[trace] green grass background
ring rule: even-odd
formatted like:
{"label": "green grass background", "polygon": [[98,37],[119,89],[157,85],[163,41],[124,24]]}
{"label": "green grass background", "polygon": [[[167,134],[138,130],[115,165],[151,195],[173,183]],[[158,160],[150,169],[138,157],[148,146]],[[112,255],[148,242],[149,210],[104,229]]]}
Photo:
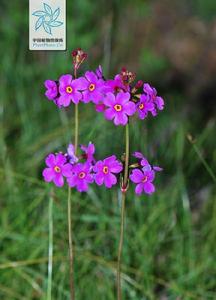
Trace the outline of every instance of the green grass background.
{"label": "green grass background", "polygon": [[[53,219],[53,268],[52,299],[60,300],[69,299],[69,279],[67,237],[67,188],[59,189],[53,187],[53,216],[49,217],[49,204],[52,185],[43,183],[41,173],[44,166],[44,157],[50,152],[64,150],[73,137],[74,128],[73,107],[61,111],[45,99],[43,83],[46,78],[54,79],[72,70],[70,51],[80,46],[88,52],[89,57],[81,72],[89,68],[95,69],[100,62],[104,68],[106,76],[111,76],[130,61],[129,68],[138,73],[137,77],[154,84],[166,101],[165,110],[157,116],[144,121],[133,119],[130,125],[131,151],[142,151],[152,162],[163,167],[164,171],[156,176],[157,190],[153,196],[136,197],[131,183],[126,203],[126,222],[123,255],[123,283],[124,299],[138,300],[155,299],[201,299],[212,300],[216,298],[216,258],[215,249],[216,243],[215,164],[216,160],[215,119],[210,113],[206,116],[205,105],[201,106],[191,100],[186,92],[177,85],[167,84],[166,76],[173,67],[168,59],[151,51],[150,43],[140,47],[138,53],[132,49],[139,47],[139,39],[135,45],[131,45],[131,36],[136,28],[132,28],[129,34],[122,31],[122,19],[130,24],[135,16],[148,19],[152,11],[152,1],[95,1],[85,0],[68,2],[68,27],[67,31],[68,47],[67,52],[29,52],[28,46],[28,1],[7,1],[1,0],[0,91],[1,106],[0,157],[0,299],[7,300],[24,299],[46,299],[49,224]],[[108,190],[93,185],[87,194],[72,193],[72,209],[75,250],[75,281],[77,300],[115,300],[115,270],[120,222],[120,193],[118,187]],[[98,160],[114,153],[120,157],[124,150],[124,128],[115,126],[96,113],[93,106],[80,104],[80,129],[79,140],[82,144],[92,140],[96,145]],[[194,15],[208,21],[213,18],[216,7],[214,1],[190,1]],[[186,138],[189,133],[197,140],[194,145]],[[189,3],[182,1],[188,10]],[[150,31],[154,34],[154,28],[150,27]],[[189,114],[184,107],[189,107]],[[164,4],[169,6],[170,0]]]}

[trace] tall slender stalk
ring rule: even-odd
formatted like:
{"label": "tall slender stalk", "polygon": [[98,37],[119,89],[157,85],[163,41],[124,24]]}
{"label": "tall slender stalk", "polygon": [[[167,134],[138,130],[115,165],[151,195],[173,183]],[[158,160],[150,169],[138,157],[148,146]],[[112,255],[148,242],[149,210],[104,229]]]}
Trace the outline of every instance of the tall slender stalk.
{"label": "tall slender stalk", "polygon": [[129,124],[127,124],[125,130],[125,161],[124,174],[122,192],[121,211],[121,218],[120,237],[118,250],[117,269],[117,298],[118,300],[122,300],[121,280],[121,261],[123,244],[124,234],[124,230],[125,210],[125,206],[126,194],[128,182],[128,177],[129,157]]}
{"label": "tall slender stalk", "polygon": [[72,234],[71,209],[71,189],[72,188],[68,187],[68,234],[69,248],[69,252],[70,270],[70,296],[71,300],[74,300],[75,298],[74,281],[74,256],[73,247]]}
{"label": "tall slender stalk", "polygon": [[[70,298],[71,300],[75,300],[75,296],[74,277],[74,257],[73,240],[72,233],[73,235],[72,227],[71,208],[71,189],[72,188],[68,187],[68,233],[69,251],[70,271]],[[74,139],[74,150],[76,156],[78,144],[78,139],[79,121],[79,117],[78,104],[76,104],[75,107],[75,117],[74,115],[75,120]],[[77,75],[77,71],[75,67],[74,72],[74,76],[76,79]]]}
{"label": "tall slender stalk", "polygon": [[78,120],[79,122],[79,111],[78,104],[75,104],[75,132],[74,143],[75,153],[76,155],[78,144],[78,136],[79,124]]}
{"label": "tall slender stalk", "polygon": [[49,217],[49,240],[48,259],[48,274],[47,291],[47,300],[51,300],[52,298],[52,278],[53,260],[53,192],[51,189],[49,200],[49,209],[48,213]]}

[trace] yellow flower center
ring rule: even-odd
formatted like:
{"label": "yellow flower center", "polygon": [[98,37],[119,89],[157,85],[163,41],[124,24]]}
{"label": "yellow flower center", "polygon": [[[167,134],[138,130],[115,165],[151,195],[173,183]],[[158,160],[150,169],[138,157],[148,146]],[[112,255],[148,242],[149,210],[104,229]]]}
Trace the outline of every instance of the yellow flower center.
{"label": "yellow flower center", "polygon": [[66,89],[67,94],[68,93],[72,93],[73,90],[71,86],[67,86]]}
{"label": "yellow flower center", "polygon": [[109,168],[106,166],[104,166],[103,169],[103,173],[106,174],[108,173]]}
{"label": "yellow flower center", "polygon": [[118,112],[122,110],[122,106],[120,104],[116,104],[114,107],[114,109]]}
{"label": "yellow flower center", "polygon": [[147,182],[148,178],[149,177],[145,176],[144,177],[142,181],[143,183]]}
{"label": "yellow flower center", "polygon": [[86,176],[85,172],[80,172],[78,176],[80,179],[86,178],[84,177]]}
{"label": "yellow flower center", "polygon": [[61,168],[57,166],[54,167],[55,172],[60,173],[61,172]]}
{"label": "yellow flower center", "polygon": [[95,84],[91,83],[89,86],[89,90],[92,92],[95,88]]}
{"label": "yellow flower center", "polygon": [[143,110],[142,109],[144,108],[144,104],[142,102],[139,106],[139,109]]}

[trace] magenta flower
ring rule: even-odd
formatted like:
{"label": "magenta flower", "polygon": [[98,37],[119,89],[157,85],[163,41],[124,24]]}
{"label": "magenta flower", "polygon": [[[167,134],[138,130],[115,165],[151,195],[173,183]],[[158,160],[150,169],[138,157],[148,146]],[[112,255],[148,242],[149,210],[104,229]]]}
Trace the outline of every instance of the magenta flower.
{"label": "magenta flower", "polygon": [[44,83],[44,84],[46,88],[47,89],[45,93],[46,97],[50,100],[52,100],[56,98],[58,94],[58,88],[56,82],[52,80],[46,80]]}
{"label": "magenta flower", "polygon": [[152,112],[155,108],[155,107],[152,101],[150,101],[148,96],[144,94],[142,94],[140,98],[140,100],[137,104],[137,108],[139,117],[141,119],[145,119],[147,117],[148,113],[148,112]]}
{"label": "magenta flower", "polygon": [[140,162],[140,166],[144,167],[141,169],[146,170],[153,170],[157,172],[163,171],[163,169],[161,167],[157,166],[152,166],[148,161],[144,155],[140,152],[134,152],[133,155],[134,157],[138,158]]}
{"label": "magenta flower", "polygon": [[101,160],[97,162],[93,168],[93,171],[96,173],[94,177],[96,184],[100,186],[100,185],[104,184],[107,188],[110,188],[117,183],[117,179],[115,175],[113,174],[117,174],[121,172],[123,168],[122,164],[117,160],[115,155],[112,155],[112,156],[105,158],[102,162]]}
{"label": "magenta flower", "polygon": [[155,190],[154,184],[152,183],[155,177],[155,172],[152,170],[146,170],[134,169],[131,174],[130,177],[131,181],[137,184],[135,191],[137,195],[141,195],[143,192],[147,194],[152,194]]}
{"label": "magenta flower", "polygon": [[66,107],[70,105],[71,101],[76,104],[82,99],[81,87],[81,82],[80,78],[78,79],[73,80],[72,75],[68,74],[64,75],[62,75],[59,80],[59,88],[60,96],[58,100],[58,105]]}
{"label": "magenta flower", "polygon": [[84,153],[84,155],[83,155],[87,162],[91,164],[93,162],[94,164],[95,160],[94,155],[95,151],[95,147],[93,143],[89,142],[88,146],[81,145],[80,147],[81,149]]}
{"label": "magenta flower", "polygon": [[44,180],[47,182],[51,182],[52,180],[57,187],[61,187],[64,185],[64,181],[63,176],[67,177],[71,176],[71,171],[72,167],[69,163],[65,163],[67,162],[66,157],[62,154],[58,153],[60,154],[53,155],[55,154],[50,154],[46,157],[45,161],[47,166],[48,167],[43,170],[43,174]]}
{"label": "magenta flower", "polygon": [[148,161],[141,152],[135,152],[134,151],[133,156],[139,159],[140,161],[140,165],[144,167],[150,168],[151,170],[151,166],[149,162]]}
{"label": "magenta flower", "polygon": [[113,78],[115,79],[112,79],[105,81],[103,91],[106,93],[110,92],[113,93],[122,91],[126,92],[130,92],[130,86],[123,83],[122,78],[120,74],[118,74]]}
{"label": "magenta flower", "polygon": [[78,159],[76,155],[75,154],[75,148],[73,144],[69,144],[67,150],[67,157],[69,158],[69,162],[72,164],[74,164],[78,162]]}
{"label": "magenta flower", "polygon": [[114,124],[117,125],[126,125],[128,122],[128,116],[132,116],[135,112],[136,111],[136,107],[134,103],[130,101],[130,93],[119,92],[116,96],[112,93],[107,93],[107,94],[104,100],[104,104],[109,107],[108,108],[104,113],[106,119],[110,120],[114,119]]}
{"label": "magenta flower", "polygon": [[80,78],[83,91],[83,102],[87,103],[91,101],[96,104],[103,100],[104,97],[102,93],[102,89],[104,85],[104,81],[102,79],[98,79],[97,75],[92,71],[88,71],[85,73],[85,77]]}
{"label": "magenta flower", "polygon": [[[163,110],[164,108],[164,101],[162,97],[157,96],[157,90],[153,87],[151,87],[148,83],[144,83],[143,89],[146,94],[150,97],[150,99],[155,105],[158,110]],[[155,111],[152,111],[153,116],[155,116],[157,114],[155,109]]]}
{"label": "magenta flower", "polygon": [[67,178],[68,185],[71,187],[76,187],[79,192],[84,192],[88,191],[89,185],[89,184],[94,182],[93,175],[89,172],[91,172],[91,168],[90,164],[86,163],[78,163],[72,167],[72,174],[71,176]]}

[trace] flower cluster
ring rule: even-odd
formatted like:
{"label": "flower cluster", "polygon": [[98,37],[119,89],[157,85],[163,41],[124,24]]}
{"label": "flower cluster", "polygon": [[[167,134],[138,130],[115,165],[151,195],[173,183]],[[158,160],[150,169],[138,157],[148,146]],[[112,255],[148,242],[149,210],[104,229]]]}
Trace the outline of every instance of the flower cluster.
{"label": "flower cluster", "polygon": [[[74,150],[74,145],[70,143],[65,154],[60,153],[54,154],[52,153],[47,156],[45,160],[47,166],[43,171],[43,175],[45,182],[51,182],[52,180],[57,187],[62,187],[64,184],[64,178],[70,187],[75,188],[80,192],[87,192],[90,184],[94,182],[99,186],[104,184],[108,189],[117,184],[117,175],[123,172],[123,164],[113,155],[108,157],[103,160],[96,161],[94,157],[95,149],[94,144],[90,142],[88,146],[80,145],[81,154],[76,157]],[[133,168],[129,177],[131,181],[137,185],[135,189],[136,194],[139,195],[143,193],[148,194],[152,194],[155,190],[153,182],[155,178],[155,173],[163,170],[160,167],[151,165],[141,152],[136,152],[132,155],[139,161],[129,167]]]}
{"label": "flower cluster", "polygon": [[69,144],[66,154],[59,153],[55,154],[52,153],[48,155],[45,161],[47,166],[43,171],[43,175],[45,182],[51,182],[52,180],[57,187],[62,187],[64,184],[64,178],[70,187],[74,187],[80,192],[84,192],[88,191],[89,185],[94,182],[98,185],[104,184],[107,188],[110,188],[117,183],[117,175],[122,171],[123,167],[121,162],[117,160],[115,155],[108,157],[103,160],[96,161],[94,157],[95,149],[94,144],[90,142],[88,146],[80,145],[81,154],[79,156],[75,155],[74,149],[74,145]]}
{"label": "flower cluster", "polygon": [[158,166],[152,166],[148,161],[143,155],[143,154],[139,152],[136,152],[132,155],[138,159],[138,163],[134,165],[134,168],[131,173],[129,177],[132,182],[136,184],[137,184],[135,190],[136,194],[139,195],[143,193],[147,194],[151,194],[155,191],[155,187],[153,183],[153,182],[155,178],[155,173],[163,170]]}
{"label": "flower cluster", "polygon": [[[86,103],[93,102],[96,106],[96,111],[103,112],[106,119],[109,120],[113,120],[115,125],[126,125],[128,122],[130,117],[137,113],[140,119],[145,119],[150,112],[153,117],[157,115],[158,111],[163,110],[164,106],[164,101],[162,97],[158,96],[155,88],[150,86],[148,83],[144,83],[140,80],[132,86],[132,84],[135,79],[135,74],[123,68],[120,74],[118,74],[112,79],[105,80],[101,66],[94,72],[92,71],[86,71],[84,75],[78,78],[75,78],[69,74],[62,75],[58,81],[46,80],[45,83],[46,90],[45,94],[48,99],[53,101],[59,107],[67,107],[72,103],[77,104],[80,102]],[[81,64],[86,57],[86,55],[82,50],[77,50],[72,53],[74,66],[77,67]]]}
{"label": "flower cluster", "polygon": [[87,71],[84,76],[76,79],[70,74],[66,74],[61,76],[58,81],[46,80],[45,83],[46,91],[45,95],[49,100],[53,100],[56,105],[60,107],[68,107],[72,103],[77,104],[82,101],[82,102],[87,103],[91,101],[94,103],[98,103],[103,97],[102,88],[103,90],[103,80],[98,77],[95,72],[91,71]]}
{"label": "flower cluster", "polygon": [[[149,84],[139,80],[135,82],[136,75],[123,67],[120,73],[114,76],[114,79],[105,79],[101,65],[94,71],[87,71],[79,77],[77,77],[77,71],[88,55],[81,49],[79,48],[72,52],[72,56],[74,69],[74,75],[68,74],[63,74],[57,81],[49,80],[45,81],[46,90],[45,94],[47,98],[55,103],[60,108],[70,106],[72,103],[76,105],[80,102],[86,103],[93,102],[97,112],[102,112],[107,120],[113,121],[116,126],[121,125],[125,126],[129,123],[129,118],[136,114],[142,120],[146,118],[149,114],[155,117],[164,107],[164,102],[163,98],[157,95],[156,89]],[[129,166],[128,174],[128,178],[124,179],[125,173],[124,166],[129,165],[124,161],[120,162],[115,155],[110,156],[102,160],[96,161],[94,156],[95,152],[95,147],[93,143],[90,143],[86,146],[82,144],[79,148],[80,154],[76,153],[74,145],[70,144],[65,154],[60,153],[48,155],[45,161],[47,166],[43,172],[44,181],[49,182],[53,181],[56,186],[62,187],[65,181],[70,187],[75,188],[80,192],[84,192],[88,191],[89,185],[95,182],[98,186],[105,185],[108,189],[117,184],[117,177],[120,175],[124,182],[130,180],[136,184],[135,191],[137,195],[146,194],[152,194],[155,190],[154,181],[156,172],[163,171],[160,167],[151,165],[141,152],[136,152],[132,155],[138,160],[135,164]],[[128,186],[122,186],[122,192],[126,191]]]}

